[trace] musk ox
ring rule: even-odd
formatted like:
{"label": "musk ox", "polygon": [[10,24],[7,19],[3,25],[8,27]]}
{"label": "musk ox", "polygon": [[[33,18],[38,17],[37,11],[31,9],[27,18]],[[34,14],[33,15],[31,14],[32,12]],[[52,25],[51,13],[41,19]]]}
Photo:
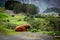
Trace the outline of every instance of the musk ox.
{"label": "musk ox", "polygon": [[26,25],[22,25],[16,26],[15,31],[17,32],[24,31],[28,31],[26,30],[30,28],[30,25],[28,24],[24,24]]}

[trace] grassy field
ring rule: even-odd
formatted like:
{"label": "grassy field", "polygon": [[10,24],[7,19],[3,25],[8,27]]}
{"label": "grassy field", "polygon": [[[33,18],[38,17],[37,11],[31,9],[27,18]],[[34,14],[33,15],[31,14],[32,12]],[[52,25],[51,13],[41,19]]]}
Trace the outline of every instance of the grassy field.
{"label": "grassy field", "polygon": [[[26,17],[26,15],[18,14],[13,17],[9,14],[4,12],[0,12],[0,33],[6,34],[4,35],[21,34],[21,32],[15,32],[15,30],[14,29],[9,29],[10,27],[15,28],[17,25],[22,25],[28,23],[27,21],[24,21],[24,19]],[[40,22],[41,25],[40,26],[42,26],[43,29],[45,28],[43,26],[47,26],[49,24],[49,20],[52,20],[52,21],[55,20],[56,21],[56,20],[52,18],[52,19],[49,19],[49,17],[48,18],[34,18],[32,19],[32,18],[29,19],[29,17],[27,17],[28,22],[30,19],[31,23],[33,23],[33,25],[32,26],[34,26],[34,25],[36,22],[39,23]],[[53,35],[54,33],[56,33],[56,35],[58,35],[59,36],[60,35],[60,31],[41,31],[41,30],[39,30],[37,32],[41,34],[48,34],[48,35]],[[31,32],[31,30],[26,32]],[[6,21],[9,20],[9,22]],[[59,38],[56,39],[59,40]],[[36,25],[37,27],[38,25]],[[45,20],[48,19],[48,20]],[[53,20],[52,19],[53,19]],[[31,20],[32,20],[32,21]],[[33,23],[34,22],[34,23]],[[33,29],[32,30],[33,30]],[[36,30],[35,30],[36,31]]]}

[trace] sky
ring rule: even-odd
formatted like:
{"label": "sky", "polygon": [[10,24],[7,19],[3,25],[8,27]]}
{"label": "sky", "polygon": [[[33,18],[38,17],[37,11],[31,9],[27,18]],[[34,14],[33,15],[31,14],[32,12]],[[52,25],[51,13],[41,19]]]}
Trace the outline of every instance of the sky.
{"label": "sky", "polygon": [[[31,0],[31,2],[30,3],[35,5],[39,7],[41,13],[42,12],[44,11],[48,8],[54,8],[52,7],[60,8],[60,0]],[[28,0],[23,1],[26,3],[28,3]],[[17,0],[20,1],[22,0]]]}
{"label": "sky", "polygon": [[[48,8],[57,7],[55,8],[60,8],[60,0],[30,0],[32,2],[29,2],[29,0],[25,0],[24,2],[27,3],[31,3],[39,7],[40,11],[41,12],[42,12]],[[4,0],[0,0],[0,2],[1,4],[1,1],[5,1]],[[24,0],[16,0],[18,1],[22,1]]]}

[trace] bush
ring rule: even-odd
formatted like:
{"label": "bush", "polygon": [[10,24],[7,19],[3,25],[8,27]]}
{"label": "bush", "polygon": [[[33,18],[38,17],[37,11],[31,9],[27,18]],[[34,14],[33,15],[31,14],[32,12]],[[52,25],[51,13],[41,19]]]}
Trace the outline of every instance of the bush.
{"label": "bush", "polygon": [[45,19],[49,21],[50,22],[49,25],[51,25],[55,31],[58,30],[59,30],[60,26],[59,28],[60,25],[58,24],[60,24],[57,17],[46,17]]}
{"label": "bush", "polygon": [[[47,17],[41,18],[36,18],[29,16],[30,17],[25,17],[24,20],[25,21],[29,22],[31,24],[32,28],[28,30],[32,30],[39,31],[39,30],[42,31],[52,31],[56,30],[56,26],[58,26],[59,22],[58,24],[58,20],[56,20],[56,18]],[[53,22],[53,20],[54,20],[54,21]]]}
{"label": "bush", "polygon": [[11,29],[16,29],[14,28],[18,25],[10,23],[6,23],[5,26],[6,24],[6,28]]}
{"label": "bush", "polygon": [[33,29],[31,28],[27,30],[30,32],[40,32],[36,29]]}

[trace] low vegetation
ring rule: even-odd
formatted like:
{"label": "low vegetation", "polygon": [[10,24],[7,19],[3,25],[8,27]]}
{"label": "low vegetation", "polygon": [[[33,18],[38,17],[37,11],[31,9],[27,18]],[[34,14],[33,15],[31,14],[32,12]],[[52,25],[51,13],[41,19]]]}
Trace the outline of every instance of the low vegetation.
{"label": "low vegetation", "polygon": [[[48,16],[48,17],[45,17],[43,18],[41,17],[40,18],[38,17],[37,19],[36,17],[33,16],[26,16],[26,15],[15,15],[13,18],[10,14],[7,14],[8,13],[0,12],[0,20],[1,21],[0,24],[1,24],[0,32],[3,32],[4,31],[5,33],[10,33],[10,32],[12,33],[15,32],[14,29],[17,25],[21,25],[27,23],[31,24],[32,28],[28,29],[29,32],[38,32],[43,34],[49,34],[49,35],[53,35],[55,32],[58,36],[60,32],[58,30],[60,30],[58,26],[60,24],[59,21],[57,20],[57,17],[50,17]],[[2,27],[4,27],[2,28]],[[53,21],[54,20],[54,21]],[[3,25],[3,26],[2,25]],[[57,28],[58,28],[58,29]],[[56,32],[55,31],[56,31]]]}
{"label": "low vegetation", "polygon": [[[60,20],[60,16],[53,16],[53,15],[52,16],[48,15],[48,16],[43,15],[41,16],[41,14],[38,14],[39,11],[39,8],[36,6],[32,4],[24,4],[24,3],[23,4],[21,2],[18,2],[18,1],[13,1],[14,0],[8,1],[5,3],[5,7],[2,7],[0,8],[0,33],[2,33],[6,35],[6,34],[16,34],[19,33],[20,34],[21,32],[15,32],[15,30],[14,30],[16,26],[18,26],[18,25],[23,25],[23,24],[29,23],[31,25],[31,28],[27,30],[27,32],[37,32],[41,34],[48,34],[48,35],[54,35],[55,32],[55,35],[59,36],[60,35],[60,21],[59,20]],[[13,15],[13,16],[8,13],[4,12],[5,10],[10,10],[13,11],[16,15]],[[55,9],[54,9],[55,10]],[[56,10],[57,11],[57,10]],[[55,12],[55,11],[54,11]],[[60,14],[59,14],[60,15]],[[58,39],[57,40],[58,40]]]}

